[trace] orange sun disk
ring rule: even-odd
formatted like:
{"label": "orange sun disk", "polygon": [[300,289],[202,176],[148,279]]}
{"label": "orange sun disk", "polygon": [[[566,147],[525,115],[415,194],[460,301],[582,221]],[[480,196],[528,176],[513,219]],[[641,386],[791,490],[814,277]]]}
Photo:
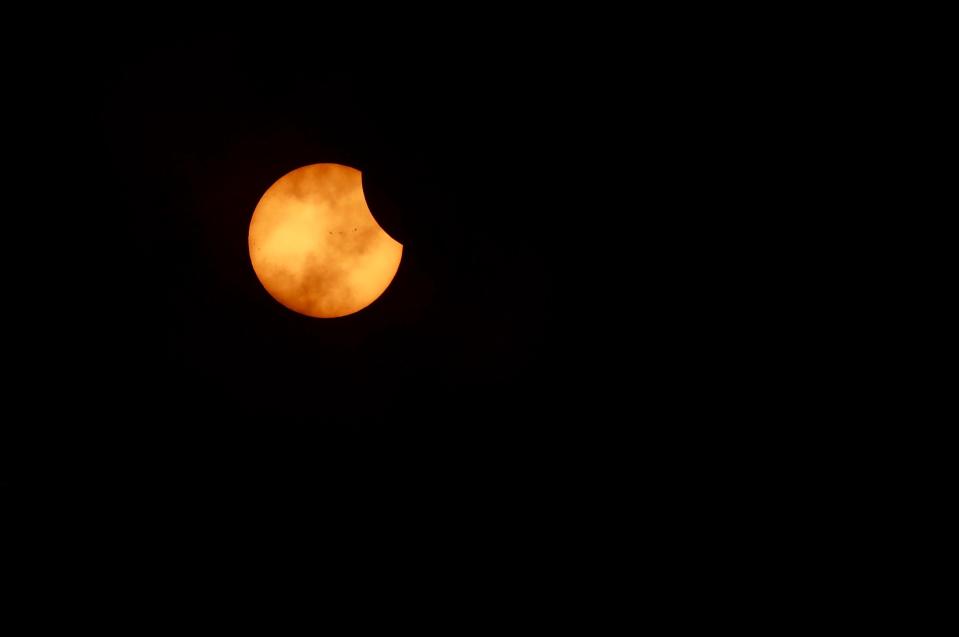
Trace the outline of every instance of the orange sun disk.
{"label": "orange sun disk", "polygon": [[283,176],[267,190],[254,210],[249,229],[249,247],[251,262],[258,278],[269,294],[287,308],[311,317],[332,318],[352,314],[368,306],[386,290],[397,272],[402,256],[403,246],[391,237],[379,226],[368,207],[364,196],[360,171],[343,165],[324,163],[301,167]]}

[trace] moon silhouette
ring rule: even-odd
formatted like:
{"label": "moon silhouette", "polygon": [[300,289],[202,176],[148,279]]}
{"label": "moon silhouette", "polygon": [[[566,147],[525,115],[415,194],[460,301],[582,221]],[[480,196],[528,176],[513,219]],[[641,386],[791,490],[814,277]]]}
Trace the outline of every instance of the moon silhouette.
{"label": "moon silhouette", "polygon": [[355,313],[370,305],[386,290],[397,272],[404,248],[381,228],[370,211],[363,192],[361,172],[351,167],[330,163],[303,166],[281,177],[263,194],[254,211],[249,227],[249,249],[252,266],[263,287],[275,300],[295,312],[316,318],[335,318]]}

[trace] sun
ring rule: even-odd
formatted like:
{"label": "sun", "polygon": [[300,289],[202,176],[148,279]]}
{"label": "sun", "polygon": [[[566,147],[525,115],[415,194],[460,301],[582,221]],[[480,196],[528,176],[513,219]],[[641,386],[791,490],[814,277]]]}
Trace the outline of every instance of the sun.
{"label": "sun", "polygon": [[265,192],[254,210],[249,229],[249,249],[251,262],[257,277],[269,294],[282,305],[298,313],[317,318],[335,318],[355,313],[367,307],[383,294],[397,273],[404,248],[381,228],[370,211],[363,192],[361,171],[339,164],[323,163],[304,166],[284,175]]}

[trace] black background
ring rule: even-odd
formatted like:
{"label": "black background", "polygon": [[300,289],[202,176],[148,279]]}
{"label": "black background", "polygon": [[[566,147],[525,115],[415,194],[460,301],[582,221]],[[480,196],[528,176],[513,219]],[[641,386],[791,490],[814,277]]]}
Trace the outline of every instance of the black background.
{"label": "black background", "polygon": [[[63,14],[28,24],[10,20],[2,43],[5,102],[4,288],[6,324],[2,459],[6,492],[58,517],[51,546],[82,536],[83,521],[123,520],[97,541],[137,543],[145,529],[163,540],[143,544],[161,560],[177,556],[177,544],[218,557],[229,575],[248,568],[242,541],[292,561],[335,553],[348,543],[315,541],[328,532],[363,544],[364,554],[405,563],[411,573],[422,553],[486,562],[500,583],[523,567],[565,583],[561,572],[656,554],[677,579],[689,576],[673,559],[739,559],[734,542],[751,544],[795,524],[796,512],[768,513],[793,502],[816,469],[804,449],[834,448],[831,436],[807,425],[828,420],[809,399],[839,375],[825,355],[807,369],[791,348],[814,351],[815,325],[831,326],[832,307],[804,304],[775,265],[798,227],[829,228],[808,218],[804,191],[824,169],[802,157],[799,172],[777,155],[816,124],[778,109],[796,97],[783,64],[763,42],[738,38],[703,14],[541,14],[403,15],[402,22],[369,6],[347,20],[319,6],[314,14],[260,8],[236,23],[188,16]],[[399,273],[383,297],[358,315],[329,321],[301,317],[273,302],[256,280],[245,249],[249,218],[262,191],[292,168],[327,160],[361,168],[370,205],[379,222],[406,247]],[[776,39],[780,27],[766,24],[761,37]],[[811,261],[806,254],[792,265],[803,272]],[[739,563],[712,573],[741,572]]]}

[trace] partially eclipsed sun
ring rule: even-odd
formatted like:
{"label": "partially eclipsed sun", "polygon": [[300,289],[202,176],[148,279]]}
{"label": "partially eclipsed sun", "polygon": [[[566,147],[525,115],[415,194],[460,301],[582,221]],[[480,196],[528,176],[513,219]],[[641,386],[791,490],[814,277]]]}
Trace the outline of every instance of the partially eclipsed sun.
{"label": "partially eclipsed sun", "polygon": [[249,248],[252,265],[259,280],[272,297],[288,308],[305,315],[322,318],[339,317],[354,313],[368,306],[386,290],[397,272],[402,256],[402,245],[390,237],[377,223],[367,205],[363,191],[360,171],[343,165],[324,163],[301,167],[280,178],[263,195],[254,211],[249,230]]}

